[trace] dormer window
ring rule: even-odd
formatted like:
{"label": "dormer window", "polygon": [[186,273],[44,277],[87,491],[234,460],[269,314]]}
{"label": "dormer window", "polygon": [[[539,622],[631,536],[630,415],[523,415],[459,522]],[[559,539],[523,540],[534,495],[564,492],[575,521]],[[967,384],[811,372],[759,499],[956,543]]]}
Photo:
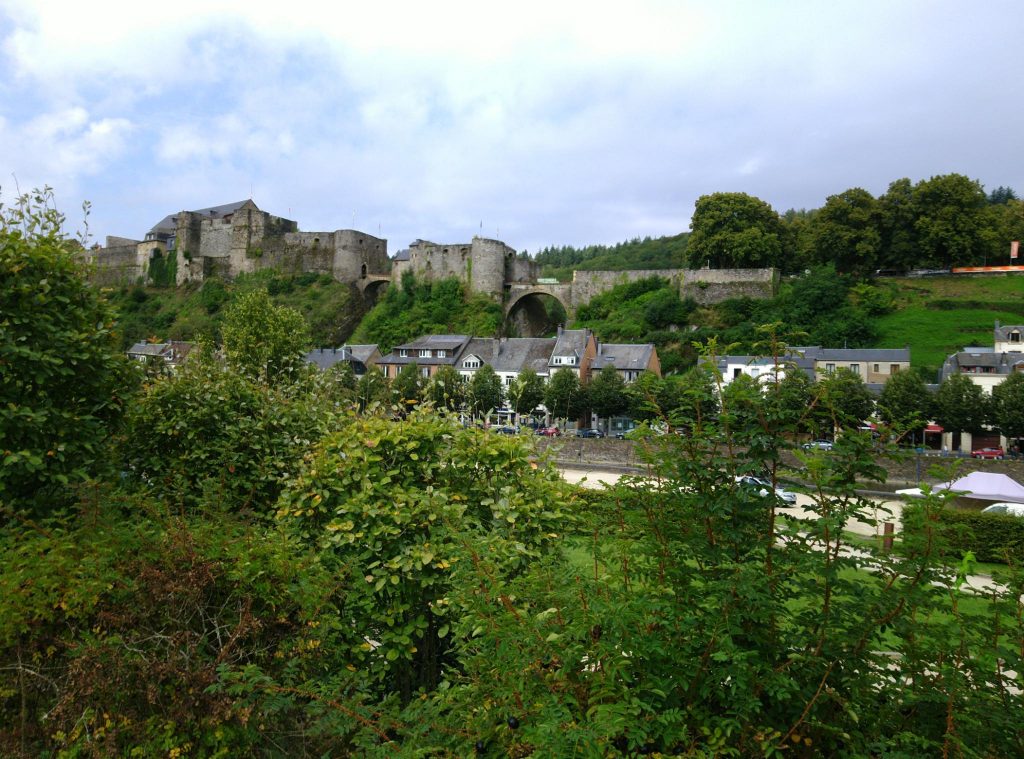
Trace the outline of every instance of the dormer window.
{"label": "dormer window", "polygon": [[404,349],[399,349],[399,356],[402,357],[408,357],[408,350],[403,348]]}
{"label": "dormer window", "polygon": [[431,357],[431,349],[419,349],[419,358],[427,358]]}
{"label": "dormer window", "polygon": [[1021,335],[1019,330],[1015,330],[1009,333],[1009,342],[1014,343],[1021,343]]}
{"label": "dormer window", "polygon": [[441,349],[436,351],[436,356],[439,358],[446,358],[447,354],[446,350]]}
{"label": "dormer window", "polygon": [[466,369],[476,369],[481,366],[481,362],[475,358],[464,360],[463,367]]}

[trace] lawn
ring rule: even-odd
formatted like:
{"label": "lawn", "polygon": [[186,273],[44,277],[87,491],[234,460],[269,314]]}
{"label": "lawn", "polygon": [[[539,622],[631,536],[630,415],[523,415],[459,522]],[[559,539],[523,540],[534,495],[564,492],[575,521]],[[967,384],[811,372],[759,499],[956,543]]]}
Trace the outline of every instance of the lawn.
{"label": "lawn", "polygon": [[898,310],[879,318],[876,323],[879,335],[876,347],[887,348],[911,347],[911,365],[925,372],[927,380],[936,381],[938,371],[947,356],[970,345],[992,346],[995,320],[1011,324],[1024,322],[1024,275],[975,277],[959,276],[896,280],[894,290]]}

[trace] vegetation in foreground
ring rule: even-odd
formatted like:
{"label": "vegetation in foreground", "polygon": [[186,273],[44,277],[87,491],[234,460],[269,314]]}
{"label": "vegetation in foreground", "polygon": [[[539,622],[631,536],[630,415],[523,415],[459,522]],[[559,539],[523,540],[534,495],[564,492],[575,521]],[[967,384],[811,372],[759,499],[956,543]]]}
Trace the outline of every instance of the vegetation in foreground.
{"label": "vegetation in foreground", "polygon": [[[19,395],[5,383],[1,407],[22,415],[77,408],[117,387],[129,400],[85,430],[46,427],[3,454],[0,586],[0,750],[7,756],[621,756],[1004,756],[1024,753],[1020,681],[1024,576],[1014,570],[982,608],[961,606],[959,582],[947,576],[932,498],[902,555],[851,555],[843,550],[846,519],[873,511],[855,492],[856,481],[881,477],[870,439],[850,432],[830,452],[801,453],[814,516],[793,527],[774,518],[775,500],[736,484],[735,475],[756,472],[773,478],[809,407],[774,402],[760,405],[741,384],[710,414],[705,385],[689,389],[694,399],[662,421],[692,433],[647,440],[648,474],[604,495],[571,491],[544,461],[534,461],[527,438],[496,436],[422,409],[398,421],[387,407],[363,403],[341,377],[298,369],[296,347],[286,341],[258,342],[295,318],[261,297],[225,315],[247,321],[224,334],[252,341],[252,354],[227,349],[224,366],[205,356],[175,376],[152,378],[137,392],[105,325],[56,320],[103,306],[71,276],[25,320],[16,294],[41,286],[44,269],[69,266],[56,219],[44,216],[39,227],[6,217],[0,236],[0,295],[5,310],[0,361],[37,392]],[[34,367],[61,364],[62,332],[97,337],[100,383],[75,389]],[[46,453],[60,436],[70,441],[86,434],[72,469]],[[594,569],[570,565],[561,549],[568,541],[588,540]],[[857,419],[824,395],[813,405],[842,427]],[[849,571],[866,565],[879,581],[865,584]],[[11,440],[11,418],[3,415],[3,441]],[[650,396],[649,414],[663,415],[656,395]]]}

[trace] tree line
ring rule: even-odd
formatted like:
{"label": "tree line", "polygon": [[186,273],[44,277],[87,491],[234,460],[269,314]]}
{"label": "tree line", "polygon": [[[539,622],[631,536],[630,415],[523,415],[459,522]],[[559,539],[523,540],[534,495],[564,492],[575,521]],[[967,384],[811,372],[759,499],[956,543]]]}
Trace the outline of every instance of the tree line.
{"label": "tree line", "polygon": [[880,270],[895,273],[918,269],[946,269],[957,266],[1009,263],[1010,242],[1024,236],[1024,204],[1011,188],[1000,187],[987,194],[980,182],[959,174],[946,174],[913,183],[907,177],[891,182],[886,192],[876,198],[863,188],[852,188],[828,197],[821,208],[810,210],[790,210],[780,215],[762,199],[738,192],[721,192],[703,196],[696,201],[686,259],[690,268],[777,267],[790,273],[817,265],[832,265],[838,272],[867,277]]}

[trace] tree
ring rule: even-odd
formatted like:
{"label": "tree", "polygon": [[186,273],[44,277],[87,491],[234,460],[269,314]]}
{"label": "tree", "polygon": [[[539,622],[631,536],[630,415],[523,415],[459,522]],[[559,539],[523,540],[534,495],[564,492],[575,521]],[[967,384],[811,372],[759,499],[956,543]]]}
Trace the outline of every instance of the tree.
{"label": "tree", "polygon": [[31,500],[48,510],[64,503],[72,485],[102,470],[112,459],[106,446],[136,385],[136,376],[119,348],[113,312],[98,290],[90,287],[62,229],[63,217],[52,208],[53,194],[48,188],[19,198],[13,207],[0,207],[0,501],[26,507]]}
{"label": "tree", "polygon": [[454,421],[415,411],[407,420],[397,423],[378,418],[361,418],[325,440],[283,496],[278,516],[289,531],[318,551],[322,562],[355,579],[347,589],[344,609],[351,629],[375,639],[377,644],[356,647],[360,675],[382,701],[395,693],[406,704],[418,690],[432,691],[447,674],[459,668],[451,650],[457,639],[453,632],[464,611],[447,597],[454,581],[477,562],[486,562],[492,583],[520,573],[558,544],[556,531],[563,528],[564,489],[555,471],[531,462],[532,447],[521,438],[496,438],[479,430],[462,428]]}
{"label": "tree", "polygon": [[815,259],[820,263],[832,263],[839,272],[855,274],[862,277],[873,273],[878,264],[881,242],[881,236],[879,228],[880,214],[878,203],[870,193],[860,188],[853,188],[837,195],[829,196],[824,206],[816,215],[810,225],[812,242]]}
{"label": "tree", "polygon": [[310,341],[308,327],[301,313],[289,307],[274,306],[266,289],[257,289],[239,296],[226,310],[222,331],[224,353],[229,365],[249,377],[264,382],[275,382],[292,376],[302,365],[304,351],[308,349]]}
{"label": "tree", "polygon": [[980,432],[988,422],[989,414],[989,400],[980,387],[963,374],[956,373],[949,376],[942,382],[936,394],[934,404],[936,422],[949,432],[967,432],[973,434]]}
{"label": "tree", "polygon": [[982,262],[989,251],[993,241],[985,234],[987,228],[985,211],[987,198],[979,182],[958,174],[947,174],[920,181],[913,189],[914,226],[924,266],[948,267]]}
{"label": "tree", "polygon": [[998,205],[1005,204],[1011,201],[1020,200],[1016,193],[1012,188],[1005,186],[999,186],[989,193],[987,200],[990,205]]}
{"label": "tree", "polygon": [[713,268],[748,267],[769,267],[778,265],[783,246],[784,229],[778,214],[764,201],[744,193],[721,192],[703,196],[697,200],[691,222],[691,233],[686,252],[689,268],[700,268],[708,264]]}
{"label": "tree", "polygon": [[896,429],[898,433],[903,434],[908,432],[913,434],[916,441],[933,412],[933,400],[921,376],[916,371],[902,371],[891,375],[885,384],[877,402],[877,409],[882,420]]}
{"label": "tree", "polygon": [[1018,440],[1024,436],[1024,373],[1014,372],[992,390],[992,421],[1002,434],[1008,438]]}
{"label": "tree", "polygon": [[585,391],[582,387],[576,374],[570,369],[563,367],[556,371],[551,377],[545,389],[544,398],[544,404],[552,417],[566,420],[577,419],[584,413],[586,405]]}
{"label": "tree", "polygon": [[818,392],[820,400],[818,406],[821,421],[828,423],[834,430],[859,427],[874,412],[874,401],[861,376],[845,368],[841,368],[818,381]]}
{"label": "tree", "polygon": [[543,403],[544,393],[544,382],[534,369],[526,367],[513,381],[505,391],[513,411],[518,415],[525,414],[531,414]]}
{"label": "tree", "polygon": [[206,496],[231,509],[268,513],[287,474],[296,468],[300,459],[331,425],[335,408],[329,393],[311,392],[324,379],[317,374],[306,374],[303,382],[269,384],[253,379],[217,361],[207,346],[177,373],[152,383],[130,409],[123,449],[128,471],[150,491],[170,502],[182,504],[189,509],[197,508]]}
{"label": "tree", "polygon": [[587,392],[591,409],[601,418],[608,419],[623,413],[629,408],[629,400],[625,391],[626,387],[624,380],[614,366],[606,366],[591,380]]}
{"label": "tree", "polygon": [[767,383],[765,390],[765,406],[770,417],[779,420],[780,430],[796,432],[816,432],[814,409],[816,402],[813,379],[794,363],[784,364],[783,376],[779,381]]}
{"label": "tree", "polygon": [[890,183],[887,192],[879,198],[881,245],[881,254],[879,260],[879,268],[906,270],[920,266],[920,253],[917,247],[917,234],[915,228],[916,215],[913,196],[914,189],[910,179],[903,178]]}
{"label": "tree", "polygon": [[482,416],[500,407],[502,400],[502,391],[501,380],[490,365],[485,364],[476,370],[469,382],[466,395],[469,408],[474,415]]}
{"label": "tree", "polygon": [[391,387],[393,398],[403,416],[418,404],[423,398],[425,384],[418,365],[413,362],[404,366],[392,382]]}
{"label": "tree", "polygon": [[357,406],[360,412],[364,412],[375,404],[387,404],[390,396],[390,391],[387,380],[377,368],[371,368],[357,381],[355,392]]}
{"label": "tree", "polygon": [[461,408],[465,399],[466,387],[466,382],[463,376],[451,366],[444,365],[440,367],[430,380],[426,388],[425,397],[438,409],[457,410]]}

